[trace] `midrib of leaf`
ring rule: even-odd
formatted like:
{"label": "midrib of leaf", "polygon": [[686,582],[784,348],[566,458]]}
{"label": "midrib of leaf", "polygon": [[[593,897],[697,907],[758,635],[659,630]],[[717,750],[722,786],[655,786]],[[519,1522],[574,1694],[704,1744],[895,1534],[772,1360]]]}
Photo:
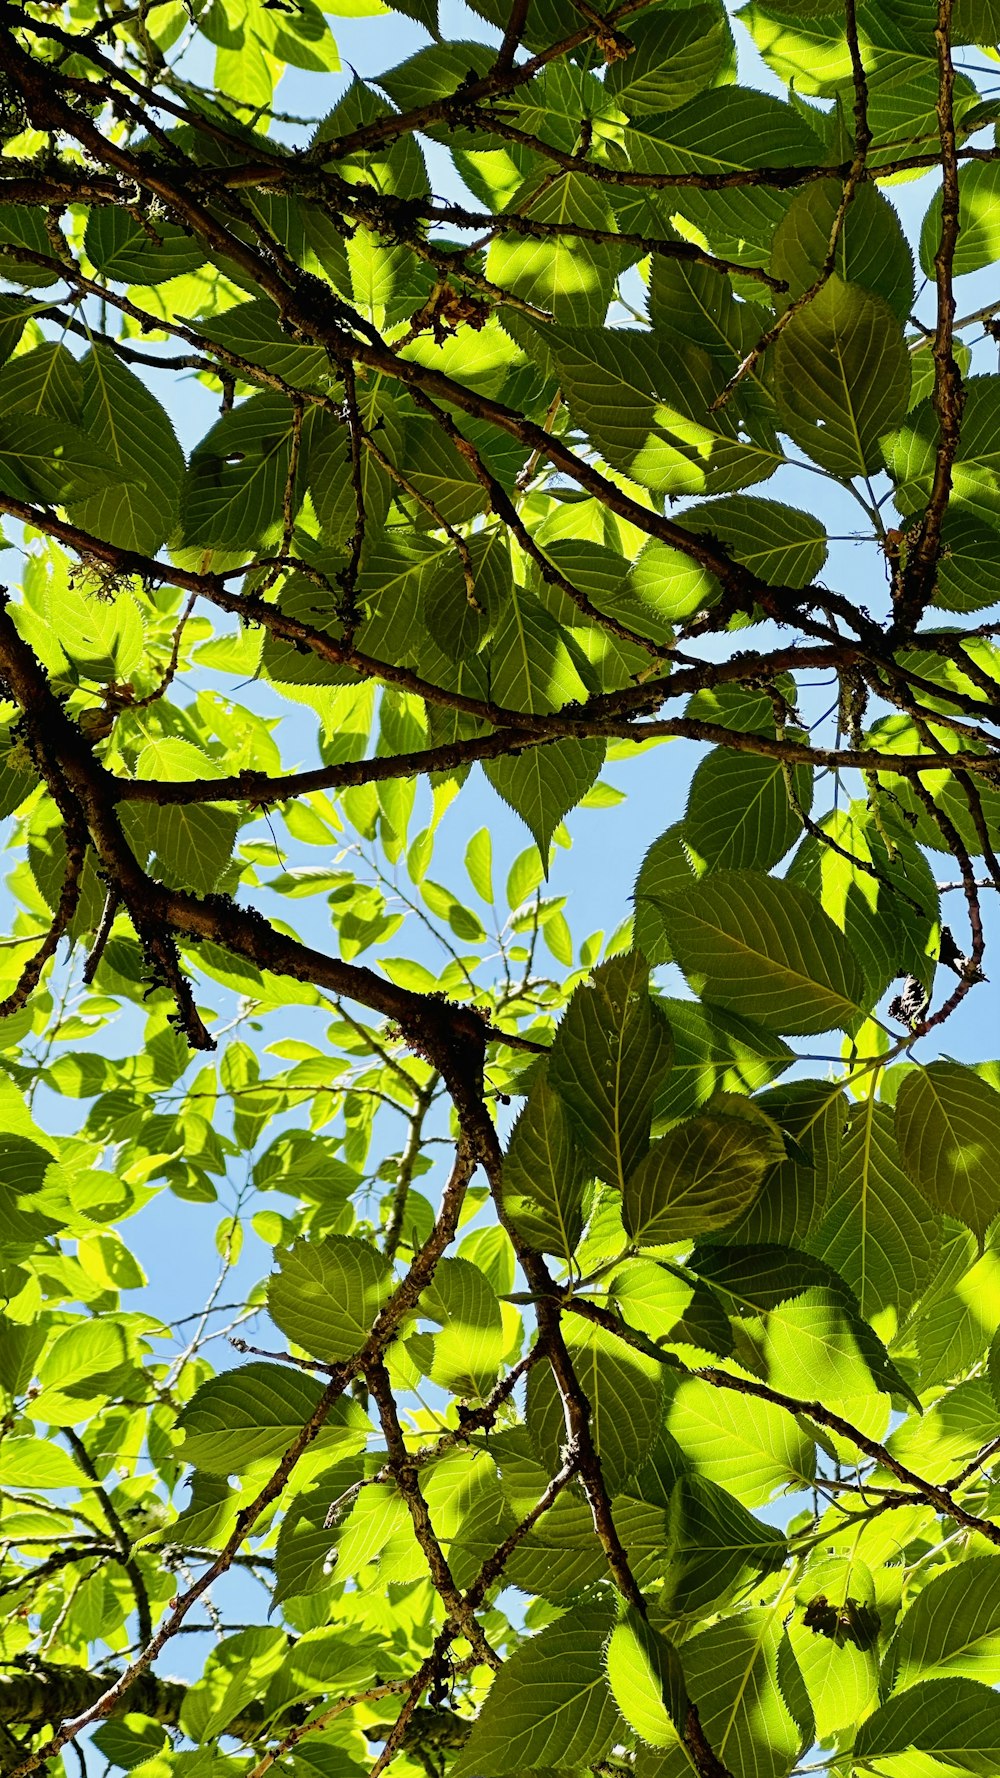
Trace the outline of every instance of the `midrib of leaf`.
{"label": "midrib of leaf", "polygon": [[872,1082],[865,1109],[864,1136],[862,1155],[860,1201],[861,1227],[861,1278],[862,1288],[859,1295],[861,1303],[867,1303],[867,1241],[869,1184],[873,1135],[876,1080]]}
{"label": "midrib of leaf", "polygon": [[115,420],[114,412],[100,356],[95,347],[91,345],[91,360],[99,386],[101,400],[105,412],[109,435],[109,441],[114,456],[120,464],[123,460]]}
{"label": "midrib of leaf", "polygon": [[844,411],[849,421],[859,465],[864,465],[865,455],[857,422],[855,404],[853,398],[852,378],[848,374],[842,351],[840,336],[834,321],[833,337],[835,353],[845,397]]}

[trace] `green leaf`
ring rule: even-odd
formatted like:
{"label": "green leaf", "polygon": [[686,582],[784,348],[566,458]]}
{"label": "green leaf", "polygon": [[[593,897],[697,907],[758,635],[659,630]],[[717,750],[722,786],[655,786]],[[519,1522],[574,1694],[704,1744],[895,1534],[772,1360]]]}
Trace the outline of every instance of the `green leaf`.
{"label": "green leaf", "polygon": [[[230,861],[238,828],[238,818],[231,808],[203,803],[162,805],[151,802],[132,805],[126,820],[131,837],[153,855],[153,872],[170,887],[187,887],[204,894],[213,890]],[[136,763],[136,777],[147,780],[213,779],[221,774],[217,761],[185,741],[173,737],[146,745]]]}
{"label": "green leaf", "polygon": [[52,258],[53,251],[40,208],[6,204],[0,206],[0,261],[4,276],[11,281],[35,288],[45,287],[57,281],[60,273],[48,267],[32,265],[30,261],[19,257],[18,249]]}
{"label": "green leaf", "polygon": [[[801,110],[770,95],[750,89],[728,86],[706,91],[668,115],[640,121],[625,131],[625,147],[635,168],[658,174],[728,176],[750,167],[810,165],[823,161],[824,152],[816,124],[807,121]],[[706,240],[711,250],[743,265],[769,266],[774,232],[790,203],[792,193],[761,187],[702,190],[686,186],[657,202],[653,214],[661,226],[678,214]],[[645,233],[661,232],[651,222],[643,196],[618,206],[621,228],[641,228]]]}
{"label": "green leaf", "polygon": [[889,1778],[904,1778],[907,1768],[904,1762],[915,1753],[932,1754],[943,1766],[986,1775],[1000,1764],[1000,1699],[991,1688],[965,1677],[924,1681],[891,1698],[861,1724],[853,1747],[857,1760],[876,1761]]}
{"label": "green leaf", "polygon": [[928,1282],[939,1239],[939,1222],[933,1212],[913,1192],[911,1183],[898,1161],[892,1109],[877,1102],[872,1094],[851,1110],[840,1167],[825,1217],[810,1239],[810,1248],[839,1272],[855,1291],[866,1320],[892,1304],[901,1318]]}
{"label": "green leaf", "polygon": [[882,467],[881,436],[898,424],[906,410],[910,384],[910,361],[899,322],[883,299],[833,274],[810,304],[797,312],[775,345],[774,373],[780,421],[796,443],[820,466],[844,478],[868,474]]}
{"label": "green leaf", "polygon": [[328,1363],[352,1356],[363,1347],[376,1316],[390,1296],[394,1279],[389,1261],[359,1239],[330,1235],[320,1242],[299,1241],[279,1255],[279,1270],[271,1275],[268,1286],[268,1308],[275,1322],[285,1334],[312,1355]]}
{"label": "green leaf", "polygon": [[948,513],[942,528],[943,551],[938,566],[938,576],[933,603],[946,611],[967,612],[988,608],[1000,599],[1000,591],[991,578],[990,569],[996,545],[996,532],[987,525],[970,517],[959,508]]}
{"label": "green leaf", "polygon": [[540,176],[535,194],[522,187],[512,207],[516,214],[553,232],[535,236],[528,233],[499,232],[486,255],[486,275],[499,287],[551,313],[557,322],[601,325],[604,320],[623,255],[613,244],[589,241],[573,235],[573,227],[613,234],[617,232],[613,212],[601,189],[572,172],[553,178],[549,172]]}
{"label": "green leaf", "polygon": [[619,1728],[618,1710],[608,1690],[604,1667],[604,1648],[612,1623],[610,1607],[589,1606],[554,1624],[520,1645],[501,1669],[453,1770],[457,1778],[496,1778],[533,1768],[562,1769],[586,1767],[601,1759],[611,1746]]}
{"label": "green leaf", "polygon": [[84,237],[84,248],[98,273],[110,282],[151,287],[194,271],[204,263],[206,255],[196,238],[179,224],[162,218],[142,222],[119,205],[96,206],[90,213]]}
{"label": "green leaf", "polygon": [[687,887],[696,872],[684,843],[683,823],[674,824],[653,842],[644,856],[634,888],[636,946],[653,967],[671,960],[671,950],[665,936],[659,902],[675,889]]}
{"label": "green leaf", "polygon": [[[19,497],[59,503],[81,499],[121,479],[123,471],[116,458],[78,427],[65,421],[33,416],[17,408],[0,419],[0,489]],[[125,474],[134,473],[131,465]]]}
{"label": "green leaf", "polygon": [[184,459],[169,418],[156,397],[107,348],[95,344],[83,358],[83,425],[100,449],[121,466],[121,479],[74,507],[74,517],[81,526],[114,545],[153,556],[175,527],[184,472]]}
{"label": "green leaf", "polygon": [[[901,323],[909,320],[914,294],[914,272],[912,256],[895,209],[881,190],[871,183],[855,190],[837,241],[834,270],[841,280],[857,285],[885,301]],[[826,262],[835,217],[842,197],[842,186],[838,181],[821,179],[798,190],[775,233],[771,265],[772,274],[790,285],[785,302],[798,298],[819,279]]]}
{"label": "green leaf", "polygon": [[608,1679],[612,1694],[626,1721],[650,1746],[668,1746],[676,1742],[677,1732],[683,1730],[687,1707],[683,1670],[679,1653],[668,1640],[629,1607],[625,1616],[614,1629],[608,1643],[606,1656]]}
{"label": "green leaf", "polygon": [[[827,534],[821,518],[774,500],[735,494],[685,507],[679,521],[692,534],[705,529],[719,538],[736,561],[770,584],[799,588],[809,585],[820,574],[827,557]],[[676,554],[654,538],[647,544],[640,561],[651,574],[654,564]],[[767,721],[773,720],[771,706],[767,706]]]}
{"label": "green leaf", "polygon": [[442,1331],[435,1335],[433,1364],[428,1374],[431,1380],[465,1399],[483,1397],[493,1388],[509,1339],[504,1332],[499,1303],[490,1282],[478,1266],[462,1258],[446,1258],[439,1261],[432,1284],[421,1296],[421,1309],[440,1324]]}
{"label": "green leaf", "polygon": [[766,1504],[780,1488],[808,1486],[815,1469],[815,1448],[812,1440],[791,1414],[767,1402],[715,1387],[699,1378],[685,1379],[674,1392],[665,1422],[694,1471],[729,1491],[748,1508]]}
{"label": "green leaf", "polygon": [[0,1134],[0,1232],[5,1246],[23,1243],[30,1245],[52,1233],[58,1225],[38,1208],[19,1202],[23,1198],[29,1198],[42,1188],[47,1170],[53,1159],[52,1153],[37,1143],[17,1134]]}
{"label": "green leaf", "polygon": [[658,1607],[672,1618],[689,1617],[713,1606],[755,1577],[780,1569],[788,1554],[784,1536],[779,1530],[754,1518],[732,1494],[698,1474],[680,1476],[670,1497],[669,1520],[670,1560]]}
{"label": "green leaf", "polygon": [[281,1523],[275,1553],[276,1579],[274,1595],[276,1603],[321,1589],[328,1579],[328,1566],[337,1537],[336,1529],[327,1527],[325,1523],[331,1504],[363,1479],[363,1459],[360,1454],[346,1458],[324,1474],[316,1488],[297,1495],[290,1501]]}
{"label": "green leaf", "polygon": [[514,1126],[504,1162],[504,1204],[508,1216],[523,1239],[542,1252],[555,1255],[569,1264],[583,1228],[584,1173],[563,1102],[542,1076],[536,1083]]}
{"label": "green leaf", "polygon": [[46,342],[41,345],[9,361],[0,373],[0,413],[18,409],[79,425],[83,398],[83,379],[79,363],[62,343]]}
{"label": "green leaf", "polygon": [[489,827],[484,827],[477,830],[468,841],[465,852],[465,866],[474,890],[486,904],[492,906],[494,902],[492,871],[492,841]]}
{"label": "green leaf", "polygon": [[[877,1697],[879,1676],[878,1650],[875,1645],[864,1646],[873,1626],[877,1630],[879,1617],[874,1579],[865,1564],[854,1557],[816,1559],[806,1570],[799,1587],[799,1597],[810,1595],[801,1613],[796,1613],[788,1627],[789,1646],[814,1714],[816,1737],[824,1739],[845,1730],[849,1731],[868,1714]],[[832,1612],[835,1626],[831,1634],[829,1619],[822,1625],[813,1620],[818,1607]],[[860,1606],[870,1615],[860,1629],[858,1610]]]}
{"label": "green leaf", "polygon": [[[721,1231],[717,1239],[736,1244],[801,1245],[824,1214],[830,1190],[840,1173],[841,1142],[846,1116],[845,1098],[827,1082],[802,1080],[790,1082],[760,1095],[756,1103],[785,1130],[790,1138],[786,1158],[769,1171],[758,1195],[745,1215]],[[849,1271],[844,1274],[857,1290],[857,1281]],[[838,1261],[824,1254],[835,1267]]]}
{"label": "green leaf", "polygon": [[[234,549],[246,553],[277,534],[290,467],[294,417],[293,405],[283,396],[269,391],[249,397],[220,418],[192,453],[182,497],[181,520],[184,544],[195,547]],[[303,462],[294,494],[296,508],[308,481],[308,466]],[[308,414],[302,429],[307,435],[312,425]]]}
{"label": "green leaf", "polygon": [[662,338],[653,330],[584,327],[568,328],[550,324],[539,337],[558,378],[572,417],[612,465],[653,492],[675,496],[730,491],[769,477],[783,459],[776,437],[765,434],[761,444],[744,439],[745,420],[731,404],[714,411],[711,406],[720,386],[717,367],[707,353],[695,346],[680,347],[671,335]]}
{"label": "green leaf", "polygon": [[7,1436],[0,1447],[0,1485],[7,1489],[23,1489],[43,1491],[68,1488],[76,1490],[89,1487],[89,1481],[67,1451],[50,1440],[20,1436]]}
{"label": "green leaf", "polygon": [[523,820],[535,838],[540,857],[547,861],[552,837],[560,822],[582,799],[598,778],[604,763],[606,747],[602,740],[566,738],[548,746],[529,747],[519,754],[483,763],[485,775],[495,790]]}
{"label": "green leaf", "polygon": [[[953,272],[956,277],[975,272],[995,262],[1000,252],[1000,224],[998,220],[998,201],[1000,197],[1000,168],[988,161],[962,167],[959,173],[959,233],[954,252]],[[927,277],[935,276],[934,260],[941,234],[942,206],[941,195],[937,192],[926,212],[920,234],[919,253],[921,268]]]}
{"label": "green leaf", "polygon": [[812,800],[812,771],[804,765],[789,769],[798,809],[793,805],[781,761],[717,746],[701,761],[692,779],[682,832],[696,865],[708,870],[752,868],[767,870],[779,862],[803,829],[799,808],[808,814]]}
{"label": "green leaf", "polygon": [[556,711],[566,702],[583,701],[588,693],[570,649],[566,632],[551,618],[537,598],[521,587],[515,587],[503,618],[494,635],[488,653],[492,692],[495,700],[509,709],[543,713]]}
{"label": "green leaf", "polygon": [[927,860],[901,822],[891,822],[885,827],[893,852],[876,828],[867,805],[857,801],[846,810],[833,810],[817,824],[820,833],[806,836],[789,865],[786,878],[813,893],[845,937],[864,974],[868,1006],[874,1006],[897,975],[913,974],[930,986],[932,965],[927,952],[938,922],[939,896]]}
{"label": "green leaf", "polygon": [[672,111],[714,83],[732,48],[732,39],[723,8],[697,4],[680,11],[667,10],[632,19],[627,28],[635,50],[626,58],[610,62],[605,85],[628,114]]}
{"label": "green leaf", "polygon": [[931,1576],[905,1612],[891,1650],[892,1690],[899,1693],[919,1681],[959,1675],[992,1686],[1000,1679],[1000,1593],[996,1584],[1000,1567],[995,1556],[973,1556]]}
{"label": "green leaf", "polygon": [[[184,1435],[181,1457],[209,1475],[239,1474],[257,1462],[277,1460],[314,1414],[324,1391],[321,1382],[288,1366],[260,1363],[251,1363],[205,1381],[182,1412],[179,1423]],[[344,1410],[354,1404],[338,1403],[318,1435],[320,1443],[346,1442],[360,1449],[364,1443],[364,1418],[353,1426]]]}
{"label": "green leaf", "polygon": [[[783,1634],[781,1614],[773,1610],[753,1609],[721,1621],[684,1642],[684,1669],[688,1692],[698,1711],[707,1742],[728,1771],[752,1778],[785,1778],[802,1748],[802,1733],[786,1702],[779,1663]],[[686,1748],[676,1744],[657,1766],[662,1778],[687,1778],[692,1766]]]}
{"label": "green leaf", "polygon": [[404,110],[424,104],[429,100],[452,97],[470,75],[480,78],[487,74],[492,64],[492,58],[486,46],[480,42],[466,39],[433,44],[420,49],[401,63],[379,76],[377,84],[385,90],[398,108]]}
{"label": "green leaf", "polygon": [[558,1030],[549,1057],[548,1082],[563,1102],[586,1165],[619,1190],[648,1147],[653,1102],[660,1078],[670,1064],[671,1048],[669,1029],[653,1008],[648,992],[648,967],[638,953],[631,952],[599,966],[589,981],[578,986]]}
{"label": "green leaf", "polygon": [[656,1101],[655,1118],[659,1133],[665,1126],[703,1107],[717,1091],[752,1093],[781,1073],[793,1055],[786,1044],[763,1027],[692,1000],[663,999],[660,1003],[670,1023],[675,1039],[675,1058]]}
{"label": "green leaf", "polygon": [[[614,1492],[619,1491],[646,1459],[660,1426],[664,1369],[657,1360],[631,1348],[605,1329],[573,1319],[563,1323],[563,1334],[578,1382],[590,1405],[592,1434],[607,1486]],[[534,1446],[550,1474],[558,1472],[566,1436],[562,1397],[549,1363],[535,1366],[528,1379],[526,1419]]]}
{"label": "green leaf", "polygon": [[935,1062],[908,1073],[896,1097],[895,1130],[901,1161],[905,1172],[932,1205],[965,1222],[981,1240],[1000,1207],[1000,1094],[969,1069],[952,1062]]}
{"label": "green leaf", "polygon": [[114,592],[109,596],[96,588],[87,590],[69,581],[61,583],[54,578],[48,589],[48,617],[65,653],[83,680],[103,683],[128,681],[142,659],[145,645],[144,625],[136,600],[129,590]]}
{"label": "green leaf", "polygon": [[[291,385],[306,388],[315,387],[329,375],[329,359],[324,347],[299,343],[283,331],[274,305],[268,298],[256,298],[227,310],[225,314],[210,319],[203,327],[206,338],[280,378]],[[330,426],[330,434],[343,440],[346,435],[341,428]]]}
{"label": "green leaf", "polygon": [[780,1134],[762,1118],[757,1122],[740,1117],[702,1115],[680,1123],[657,1142],[626,1180],[623,1193],[623,1217],[627,1230],[640,1245],[664,1245],[724,1226],[747,1208],[755,1196],[769,1167],[784,1156]]}
{"label": "green leaf", "polygon": [[701,984],[705,999],[783,1033],[812,1034],[855,1022],[862,992],[861,974],[840,933],[811,897],[793,885],[750,872],[717,872],[689,890],[675,891],[660,902],[666,935],[686,974]]}

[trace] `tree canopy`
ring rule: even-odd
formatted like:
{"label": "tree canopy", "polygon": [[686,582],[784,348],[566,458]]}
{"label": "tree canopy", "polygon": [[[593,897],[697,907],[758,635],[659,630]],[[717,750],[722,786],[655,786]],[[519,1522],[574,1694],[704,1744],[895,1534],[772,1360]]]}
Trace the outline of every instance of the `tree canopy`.
{"label": "tree canopy", "polygon": [[[788,1778],[794,1771],[934,1778],[1000,1771],[1000,1061],[991,1058],[986,903],[1000,884],[1000,382],[998,0],[749,0],[730,17],[720,0],[476,0],[441,19],[432,0],[25,0],[0,14],[0,569],[0,804],[11,862],[0,989],[0,1769],[181,1778],[396,1778]],[[581,806],[601,828],[603,932],[579,929],[571,847]],[[149,1308],[138,1233],[151,1215],[177,1234],[173,1301]],[[218,1278],[196,1303],[188,1281],[213,1204]],[[358,22],[377,75],[342,74],[336,38]],[[636,796],[650,841],[634,881],[622,869]]]}

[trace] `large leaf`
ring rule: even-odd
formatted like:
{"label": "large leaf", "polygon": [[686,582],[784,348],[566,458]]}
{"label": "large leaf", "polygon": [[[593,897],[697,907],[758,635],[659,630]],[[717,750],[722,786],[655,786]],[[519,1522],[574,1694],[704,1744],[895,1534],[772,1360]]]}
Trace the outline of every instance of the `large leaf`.
{"label": "large leaf", "polygon": [[[902,323],[909,318],[914,294],[913,258],[892,204],[873,183],[855,190],[837,241],[835,271],[842,280],[858,285],[884,300]],[[812,182],[797,192],[775,234],[771,270],[790,285],[786,301],[799,297],[819,280],[826,262],[833,225],[843,190],[838,180]]]}
{"label": "large leaf", "polygon": [[[203,1382],[183,1411],[179,1423],[185,1437],[180,1455],[200,1470],[213,1475],[240,1473],[255,1463],[279,1458],[314,1414],[323,1393],[322,1384],[306,1374],[275,1364],[251,1363]],[[351,1431],[345,1408],[351,1406],[341,1402],[318,1435],[321,1443],[353,1442],[360,1450],[365,1442],[364,1420]]]}
{"label": "large leaf", "polygon": [[1000,1206],[1000,1094],[972,1070],[950,1062],[935,1062],[906,1075],[896,1099],[895,1128],[900,1157],[906,1173],[931,1204],[966,1223],[981,1239]]}
{"label": "large leaf", "polygon": [[206,254],[189,230],[174,222],[159,217],[155,223],[140,221],[135,214],[121,207],[110,205],[95,208],[90,214],[84,237],[85,250],[97,271],[108,281],[140,286],[154,286],[194,270],[204,262]]}
{"label": "large leaf", "polygon": [[668,1408],[666,1424],[693,1469],[730,1492],[748,1508],[766,1504],[780,1488],[808,1486],[815,1469],[815,1448],[811,1438],[791,1415],[773,1404],[712,1386],[709,1382],[693,1378],[684,1380],[676,1390]]}
{"label": "large leaf", "polygon": [[655,1009],[648,994],[648,966],[634,951],[601,965],[575,992],[557,1033],[549,1058],[548,1082],[564,1103],[586,1167],[620,1189],[648,1146],[652,1108],[659,1080],[669,1065],[672,1050],[669,1029]]}
{"label": "large leaf", "polygon": [[686,974],[701,985],[705,999],[787,1034],[810,1034],[854,1023],[863,990],[859,969],[840,933],[812,898],[789,883],[746,872],[716,872],[691,890],[676,891],[660,903],[667,937]]}
{"label": "large leaf", "polygon": [[504,1163],[504,1205],[511,1222],[529,1244],[569,1263],[582,1231],[585,1174],[563,1102],[543,1077],[536,1083],[513,1128]]}
{"label": "large leaf", "polygon": [[663,1245],[710,1231],[732,1221],[752,1203],[768,1169],[783,1157],[784,1149],[779,1133],[762,1118],[757,1122],[741,1116],[715,1116],[707,1114],[681,1122],[660,1139],[626,1179],[623,1195],[623,1217],[627,1230],[640,1245]]}
{"label": "large leaf", "polygon": [[[683,1643],[684,1672],[689,1693],[698,1710],[704,1734],[717,1759],[725,1762],[725,1770],[748,1778],[785,1778],[802,1746],[803,1734],[787,1703],[778,1662],[784,1633],[780,1610],[754,1609],[720,1621]],[[676,1743],[656,1765],[661,1778],[686,1778],[693,1768],[686,1748]]]}
{"label": "large leaf", "polygon": [[936,926],[940,899],[926,858],[900,821],[886,825],[886,838],[877,829],[865,804],[852,803],[848,810],[833,810],[817,825],[820,833],[807,835],[791,861],[786,876],[818,897],[825,911],[844,934],[864,974],[869,1005],[875,1005],[895,977],[912,973],[930,985],[932,964],[927,954]]}
{"label": "large leaf", "polygon": [[857,284],[846,283],[834,274],[808,305],[797,312],[775,345],[775,378],[780,421],[796,443],[820,466],[842,477],[862,476],[882,467],[880,436],[895,427],[906,410],[910,385],[910,361],[899,322],[885,302]]}
{"label": "large leaf", "polygon": [[84,358],[84,426],[102,450],[122,465],[120,481],[80,505],[75,515],[84,529],[126,549],[139,549],[143,555],[154,555],[174,528],[183,477],[183,456],[172,425],[157,399],[140,379],[106,348],[95,344]]}
{"label": "large leaf", "polygon": [[854,1746],[858,1760],[878,1761],[878,1768],[890,1778],[905,1778],[913,1753],[930,1753],[945,1767],[976,1773],[985,1778],[1000,1766],[1000,1699],[992,1689],[971,1679],[952,1678],[925,1681],[891,1698],[860,1725]]}
{"label": "large leaf", "polygon": [[[995,164],[984,162],[962,167],[959,177],[959,236],[954,250],[953,269],[955,276],[972,273],[994,263],[1000,253],[1000,226],[998,222],[998,199],[1000,195],[1000,171]],[[934,259],[941,235],[942,201],[939,193],[931,200],[921,228],[919,248],[921,267],[927,277],[934,277]]]}
{"label": "large leaf", "polygon": [[696,863],[710,870],[752,868],[767,870],[780,861],[802,830],[801,810],[808,814],[812,799],[812,774],[808,767],[792,767],[793,804],[782,763],[759,755],[717,747],[702,760],[693,776],[683,826],[683,837]]}
{"label": "large leaf", "polygon": [[279,1254],[279,1270],[271,1275],[268,1287],[268,1305],[272,1318],[285,1334],[312,1355],[328,1362],[350,1357],[364,1345],[376,1316],[392,1290],[392,1271],[388,1261],[374,1249],[356,1238],[329,1236],[318,1242],[301,1241]]}
{"label": "large leaf", "polygon": [[[130,837],[152,855],[152,872],[170,887],[189,887],[202,894],[214,890],[231,859],[238,827],[238,815],[230,808],[206,803],[178,804],[150,802],[132,805],[125,820]],[[135,776],[142,779],[164,781],[191,779],[211,780],[221,774],[218,763],[188,742],[172,737],[150,742],[138,757]]]}
{"label": "large leaf", "polygon": [[[608,1488],[617,1492],[645,1461],[660,1425],[664,1368],[657,1360],[631,1348],[605,1329],[575,1320],[564,1326],[564,1336],[576,1377],[590,1405],[591,1431]],[[552,1475],[559,1469],[566,1436],[562,1396],[550,1365],[538,1364],[529,1375],[527,1398],[527,1422],[536,1450]]]}
{"label": "large leaf", "polygon": [[517,214],[551,231],[533,237],[530,233],[500,233],[490,247],[485,270],[493,282],[524,300],[551,312],[557,322],[599,324],[604,320],[623,253],[612,244],[592,241],[573,235],[573,227],[610,234],[616,232],[613,214],[600,188],[569,172],[561,177],[543,176],[535,195],[520,190],[514,208]]}
{"label": "large leaf", "polygon": [[561,821],[585,796],[599,776],[605,758],[605,743],[596,739],[576,739],[571,737],[544,747],[529,747],[521,753],[484,763],[485,775],[495,790],[523,820],[535,839],[541,859],[547,859],[553,834]]}
{"label": "large leaf", "polygon": [[497,1374],[508,1344],[495,1291],[482,1270],[467,1260],[454,1257],[440,1260],[431,1287],[422,1294],[421,1305],[428,1316],[440,1323],[441,1331],[435,1335],[433,1361],[429,1374],[431,1380],[463,1398],[485,1396],[497,1381]]}
{"label": "large leaf", "polygon": [[745,441],[739,416],[729,406],[713,412],[711,405],[720,385],[716,364],[699,346],[680,347],[670,334],[661,340],[653,330],[547,327],[542,338],[573,417],[612,464],[655,493],[675,495],[732,491],[769,477],[783,457],[775,438],[765,438],[761,445]]}
{"label": "large leaf", "polygon": [[[182,499],[181,520],[184,543],[190,545],[248,552],[270,536],[277,537],[291,464],[294,412],[290,400],[269,391],[252,396],[221,417],[192,453]],[[300,477],[293,492],[293,505],[299,505],[308,477],[307,463],[300,461]],[[307,417],[303,430],[309,432],[312,421]]]}
{"label": "large leaf", "polygon": [[679,1654],[669,1641],[630,1608],[612,1633],[606,1650],[608,1680],[613,1695],[626,1720],[645,1742],[654,1746],[669,1746],[676,1742],[677,1731],[683,1729],[687,1706],[683,1670]]}
{"label": "large leaf", "polygon": [[901,1691],[922,1680],[960,1675],[993,1686],[1000,1677],[1000,1594],[996,1556],[974,1556],[932,1575],[904,1614],[891,1648],[892,1690]]}
{"label": "large leaf", "polygon": [[732,43],[723,8],[698,4],[679,11],[668,10],[649,14],[632,22],[629,32],[636,49],[629,57],[612,61],[607,74],[607,86],[627,113],[662,113],[676,108],[713,83]]}
{"label": "large leaf", "polygon": [[787,1555],[785,1538],[779,1530],[754,1518],[731,1493],[699,1474],[679,1477],[671,1496],[669,1514],[670,1560],[659,1604],[672,1617],[693,1616],[727,1596],[753,1576],[765,1574],[781,1566]]}
{"label": "large leaf", "polygon": [[718,1238],[728,1243],[801,1245],[824,1213],[831,1184],[838,1178],[846,1106],[843,1095],[825,1082],[799,1080],[783,1085],[761,1095],[757,1102],[790,1136],[786,1157],[769,1171],[758,1194],[746,1214],[722,1230]]}
{"label": "large leaf", "polygon": [[854,1289],[866,1320],[890,1304],[902,1315],[928,1282],[939,1239],[938,1217],[913,1191],[911,1181],[900,1167],[891,1109],[869,1096],[851,1110],[839,1171],[823,1221],[810,1237],[810,1248],[836,1269]]}
{"label": "large leaf", "polygon": [[590,1606],[551,1626],[519,1646],[501,1669],[454,1769],[457,1778],[496,1778],[534,1768],[561,1769],[586,1767],[601,1759],[613,1743],[619,1728],[618,1710],[608,1688],[604,1667],[604,1648],[613,1622],[609,1607]]}

